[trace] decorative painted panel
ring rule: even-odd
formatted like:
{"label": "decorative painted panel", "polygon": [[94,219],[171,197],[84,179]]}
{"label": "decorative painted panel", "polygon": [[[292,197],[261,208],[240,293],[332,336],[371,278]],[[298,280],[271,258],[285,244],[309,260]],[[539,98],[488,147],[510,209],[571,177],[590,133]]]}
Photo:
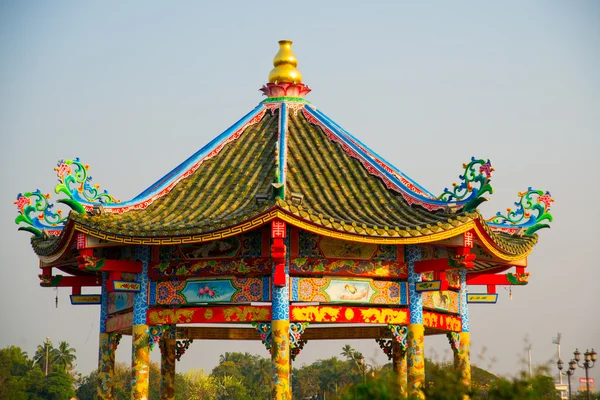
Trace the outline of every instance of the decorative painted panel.
{"label": "decorative painted panel", "polygon": [[224,239],[207,242],[188,244],[183,244],[179,246],[180,252],[186,260],[205,259],[211,259],[232,258],[236,256],[241,246],[240,240],[235,236]]}
{"label": "decorative painted panel", "polygon": [[315,275],[331,275],[355,277],[376,277],[407,278],[407,268],[405,262],[369,261],[343,260],[330,260],[321,258],[317,259],[313,258],[296,258],[291,260],[290,265],[290,274]]}
{"label": "decorative painted panel", "polygon": [[291,321],[298,322],[321,322],[344,323],[394,324],[400,325],[407,324],[409,320],[408,309],[364,307],[334,306],[296,306],[292,305],[290,308]]}
{"label": "decorative painted panel", "polygon": [[234,236],[219,240],[215,240],[207,242],[169,246],[162,246],[155,250],[155,261],[161,263],[179,261],[204,260],[229,259],[238,258],[260,258],[262,255],[262,235],[260,230],[253,230],[237,236]]}
{"label": "decorative painted panel", "polygon": [[468,293],[467,296],[467,301],[470,305],[471,303],[475,304],[494,304],[496,303],[498,298],[498,294],[475,293]]}
{"label": "decorative painted panel", "polygon": [[136,282],[126,281],[120,280],[116,280],[111,282],[113,282],[113,290],[117,291],[126,292],[138,292],[142,289],[140,283]]}
{"label": "decorative painted panel", "polygon": [[[448,288],[459,290],[460,288],[460,270],[446,270],[446,279],[448,282]],[[426,272],[422,274],[422,281],[427,282],[435,280],[433,272]]]}
{"label": "decorative painted panel", "polygon": [[294,301],[332,303],[336,302],[351,303],[394,304],[407,304],[406,296],[407,288],[405,282],[378,281],[369,279],[300,278],[292,277],[292,293],[290,299]]}
{"label": "decorative painted panel", "polygon": [[153,308],[148,311],[147,319],[150,325],[165,324],[204,323],[226,323],[249,322],[264,322],[271,321],[271,306],[207,306],[205,307],[199,307],[175,309],[167,309]]}
{"label": "decorative painted panel", "polygon": [[101,304],[101,295],[99,294],[84,294],[82,295],[72,295],[70,296],[71,304],[74,305],[96,305]]}
{"label": "decorative painted panel", "polygon": [[106,331],[107,333],[120,331],[130,329],[133,324],[133,312],[129,312],[129,313],[117,315],[109,318],[106,323]]}
{"label": "decorative painted panel", "polygon": [[169,281],[159,282],[152,286],[151,290],[156,290],[156,301],[152,304],[169,305],[192,304],[198,303],[235,302],[245,303],[255,301],[270,301],[270,277],[257,278],[250,277],[246,278],[212,279],[192,279],[185,281]]}
{"label": "decorative painted panel", "polygon": [[402,246],[392,245],[381,245],[357,242],[352,242],[324,236],[317,235],[303,230],[298,230],[298,256],[302,258],[323,258],[334,259],[357,260],[384,261],[403,261],[403,255],[397,253],[402,252]]}
{"label": "decorative painted panel", "polygon": [[423,308],[431,309],[436,310],[441,310],[452,313],[459,313],[459,296],[457,292],[451,291],[440,291],[436,292],[422,292]]}
{"label": "decorative painted panel", "polygon": [[124,311],[133,308],[134,303],[134,299],[135,293],[131,292],[112,292],[108,294],[109,298],[108,303],[108,313],[111,314]]}
{"label": "decorative painted panel", "polygon": [[167,261],[151,264],[149,273],[152,279],[161,279],[173,277],[212,276],[217,276],[243,274],[247,276],[258,275],[270,275],[272,270],[272,260],[265,258],[242,258],[233,260],[211,260],[189,261]]}
{"label": "decorative painted panel", "polygon": [[424,311],[423,314],[423,318],[424,326],[431,328],[448,331],[461,332],[462,328],[460,317],[456,316],[439,313]]}

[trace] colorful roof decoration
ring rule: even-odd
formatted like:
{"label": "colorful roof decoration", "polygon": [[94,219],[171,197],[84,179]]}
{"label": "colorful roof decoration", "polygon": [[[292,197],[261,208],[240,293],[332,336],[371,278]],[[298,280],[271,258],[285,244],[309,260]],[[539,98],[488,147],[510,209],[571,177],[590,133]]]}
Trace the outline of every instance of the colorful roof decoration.
{"label": "colorful roof decoration", "polygon": [[19,229],[32,232],[34,249],[40,257],[56,255],[66,248],[76,230],[113,242],[159,244],[207,241],[241,233],[276,218],[319,234],[357,241],[380,243],[422,243],[439,241],[473,231],[487,251],[500,259],[515,260],[526,257],[537,240],[536,232],[552,220],[550,205],[553,200],[548,192],[530,189],[522,194],[516,209],[485,220],[476,209],[493,190],[490,184],[493,170],[490,160],[473,158],[463,166],[460,182],[436,195],[422,187],[345,130],[322,111],[303,98],[311,89],[304,85],[289,41],[281,41],[267,84],[260,89],[267,98],[241,119],[150,187],[129,201],[119,201],[92,183],[89,168],[77,159],[60,161],[55,169],[60,180],[54,191],[67,197],[57,200],[73,209],[67,217],[54,210],[48,196],[38,190],[19,194],[15,203],[20,211],[15,223],[22,225]]}

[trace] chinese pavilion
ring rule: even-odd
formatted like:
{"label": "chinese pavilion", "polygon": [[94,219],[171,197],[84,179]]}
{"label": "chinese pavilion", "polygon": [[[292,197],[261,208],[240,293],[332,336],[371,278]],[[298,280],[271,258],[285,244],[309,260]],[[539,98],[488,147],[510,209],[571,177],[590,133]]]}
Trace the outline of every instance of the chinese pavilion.
{"label": "chinese pavilion", "polygon": [[[262,340],[271,354],[273,373],[272,399],[291,399],[291,362],[308,340],[375,338],[393,363],[399,391],[421,397],[424,380],[424,336],[446,334],[465,383],[470,381],[469,303],[496,303],[496,286],[528,284],[527,258],[538,238],[536,232],[552,220],[550,193],[530,188],[519,195],[515,208],[485,219],[476,208],[493,192],[490,182],[493,170],[489,160],[473,158],[463,166],[460,182],[434,195],[389,163],[304,98],[312,90],[302,82],[290,41],[281,41],[268,82],[260,89],[267,98],[232,126],[132,200],[120,202],[91,182],[87,167],[78,158],[61,160],[56,164],[58,201],[72,209],[67,215],[55,210],[47,195],[38,190],[17,195],[19,230],[30,231],[32,248],[40,260],[41,287],[72,287],[71,304],[100,306],[98,398],[113,399],[112,379],[116,348],[122,335],[132,335],[132,399],[147,399],[149,383],[149,353],[158,343],[161,353],[161,399],[174,399],[175,362],[195,340]],[[96,294],[82,293],[82,287],[97,287]]]}

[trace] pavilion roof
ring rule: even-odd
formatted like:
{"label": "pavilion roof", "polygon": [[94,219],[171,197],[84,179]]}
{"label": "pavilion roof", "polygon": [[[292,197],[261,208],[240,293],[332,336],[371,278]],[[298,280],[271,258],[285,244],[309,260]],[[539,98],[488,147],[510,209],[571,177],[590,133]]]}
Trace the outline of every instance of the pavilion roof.
{"label": "pavilion roof", "polygon": [[[64,221],[65,228],[60,235],[48,238],[38,235],[31,240],[35,251],[40,257],[54,254],[65,248],[75,230],[113,242],[159,244],[207,241],[237,234],[278,218],[314,232],[345,239],[389,243],[421,243],[442,240],[474,229],[490,251],[502,258],[515,260],[526,256],[537,241],[537,234],[524,234],[518,229],[533,227],[531,223],[520,226],[485,220],[476,209],[488,187],[492,164],[473,160],[464,172],[467,176],[472,165],[480,174],[458,187],[439,196],[434,196],[348,133],[302,96],[311,90],[299,82],[278,82],[288,71],[273,73],[274,79],[262,89],[269,97],[231,127],[135,198],[125,202],[116,202],[109,194],[95,192],[93,197],[82,197],[90,188],[87,180],[82,181],[80,191],[68,191],[67,179],[61,174],[72,174],[80,161],[59,163],[57,170],[65,191],[79,206],[78,212],[72,212]],[[474,183],[480,183],[478,189],[471,188]],[[461,197],[459,189],[468,194]]]}

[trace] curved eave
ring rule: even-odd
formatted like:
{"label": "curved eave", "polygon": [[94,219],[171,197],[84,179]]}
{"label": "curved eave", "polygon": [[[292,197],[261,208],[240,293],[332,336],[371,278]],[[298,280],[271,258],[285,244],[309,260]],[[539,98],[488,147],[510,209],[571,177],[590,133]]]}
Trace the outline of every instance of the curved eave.
{"label": "curved eave", "polygon": [[69,218],[60,236],[47,239],[53,241],[52,245],[45,249],[46,251],[41,251],[40,246],[36,246],[36,241],[40,241],[45,239],[38,239],[32,236],[31,242],[35,253],[42,262],[48,263],[52,263],[61,258],[66,251],[71,248],[72,241],[74,237],[75,230],[73,221]]}
{"label": "curved eave", "polygon": [[473,229],[481,243],[491,254],[503,261],[517,261],[526,258],[531,252],[534,246],[537,242],[537,235],[530,236],[531,240],[529,246],[521,245],[519,249],[510,249],[508,245],[495,233],[491,227],[487,226],[486,222],[481,217],[474,221],[474,225]]}
{"label": "curved eave", "polygon": [[[77,221],[70,220],[59,239],[56,250],[49,254],[37,256],[44,262],[53,262],[60,258],[70,246],[75,232],[80,232],[104,240],[115,243],[137,245],[166,245],[207,242],[237,235],[257,228],[275,219],[280,219],[292,225],[316,234],[349,241],[380,244],[420,244],[429,243],[451,238],[473,230],[482,245],[492,254],[499,259],[510,262],[523,259],[533,250],[533,244],[519,254],[511,253],[494,234],[481,218],[473,219],[446,230],[434,233],[401,237],[361,234],[347,231],[348,227],[344,230],[336,229],[332,223],[328,226],[294,214],[293,211],[283,209],[279,206],[275,206],[262,214],[235,225],[210,232],[188,235],[160,237],[144,237],[128,236],[109,233],[89,227]],[[538,240],[536,236],[534,243]]]}

